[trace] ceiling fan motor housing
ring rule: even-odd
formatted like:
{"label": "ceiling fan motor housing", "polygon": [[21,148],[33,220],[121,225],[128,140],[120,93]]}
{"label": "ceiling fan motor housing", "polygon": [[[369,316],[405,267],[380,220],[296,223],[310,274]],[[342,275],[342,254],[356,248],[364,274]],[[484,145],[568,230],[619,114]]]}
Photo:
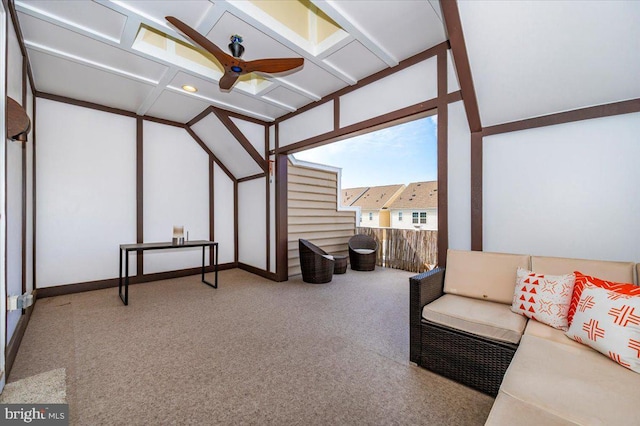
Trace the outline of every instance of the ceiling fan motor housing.
{"label": "ceiling fan motor housing", "polygon": [[230,38],[231,42],[228,46],[229,49],[232,54],[232,56],[236,58],[240,58],[244,52],[245,49],[242,45],[242,37],[238,35],[232,35]]}

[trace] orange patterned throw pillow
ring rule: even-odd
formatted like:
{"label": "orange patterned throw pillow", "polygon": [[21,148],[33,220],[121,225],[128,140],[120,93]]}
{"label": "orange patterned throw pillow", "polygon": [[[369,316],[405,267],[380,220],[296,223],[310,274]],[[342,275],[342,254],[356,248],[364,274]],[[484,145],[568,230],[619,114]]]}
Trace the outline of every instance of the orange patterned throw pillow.
{"label": "orange patterned throw pillow", "polygon": [[522,268],[518,268],[516,278],[516,285],[511,310],[527,317],[564,331],[568,329],[567,315],[573,291],[575,276],[571,274],[554,276],[550,275],[537,274]]}
{"label": "orange patterned throw pillow", "polygon": [[567,336],[604,354],[619,364],[636,372],[640,372],[640,295],[635,296],[586,284],[582,290],[570,329],[566,332]]}
{"label": "orange patterned throw pillow", "polygon": [[629,295],[640,295],[640,287],[629,283],[622,283],[607,281],[591,276],[585,275],[578,271],[574,272],[576,279],[568,315],[568,321],[570,326],[583,290],[586,284],[590,284],[594,286],[612,290],[621,293]]}

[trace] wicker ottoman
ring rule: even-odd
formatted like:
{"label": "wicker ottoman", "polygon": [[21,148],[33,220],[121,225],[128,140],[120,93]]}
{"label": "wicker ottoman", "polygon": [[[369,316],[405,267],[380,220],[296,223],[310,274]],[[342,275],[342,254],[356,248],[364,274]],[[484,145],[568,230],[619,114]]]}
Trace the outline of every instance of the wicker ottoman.
{"label": "wicker ottoman", "polygon": [[346,273],[347,267],[347,256],[333,255],[334,261],[334,274],[342,274]]}

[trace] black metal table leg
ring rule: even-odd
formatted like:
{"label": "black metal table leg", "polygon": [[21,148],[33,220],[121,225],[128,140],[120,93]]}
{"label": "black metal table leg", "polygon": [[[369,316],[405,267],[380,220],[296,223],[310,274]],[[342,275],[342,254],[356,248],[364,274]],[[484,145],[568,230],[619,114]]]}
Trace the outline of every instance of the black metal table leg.
{"label": "black metal table leg", "polygon": [[205,246],[203,246],[202,249],[202,263],[201,276],[202,282],[209,286],[213,288],[217,288],[217,274],[216,277],[215,284],[212,284],[205,280]]}
{"label": "black metal table leg", "polygon": [[125,250],[125,293],[124,304],[128,306],[128,297],[129,277],[129,269],[128,265],[129,263],[129,255],[128,257],[129,252]]}

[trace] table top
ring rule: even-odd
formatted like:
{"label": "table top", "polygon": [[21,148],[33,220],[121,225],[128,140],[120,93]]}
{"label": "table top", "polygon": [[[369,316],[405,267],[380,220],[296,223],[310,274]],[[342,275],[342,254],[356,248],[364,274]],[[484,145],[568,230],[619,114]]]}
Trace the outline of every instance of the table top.
{"label": "table top", "polygon": [[120,250],[128,250],[126,251],[145,249],[167,249],[171,248],[194,247],[213,246],[218,244],[217,242],[204,240],[194,240],[190,241],[186,241],[182,244],[174,244],[171,242],[140,243],[126,244],[120,244]]}

